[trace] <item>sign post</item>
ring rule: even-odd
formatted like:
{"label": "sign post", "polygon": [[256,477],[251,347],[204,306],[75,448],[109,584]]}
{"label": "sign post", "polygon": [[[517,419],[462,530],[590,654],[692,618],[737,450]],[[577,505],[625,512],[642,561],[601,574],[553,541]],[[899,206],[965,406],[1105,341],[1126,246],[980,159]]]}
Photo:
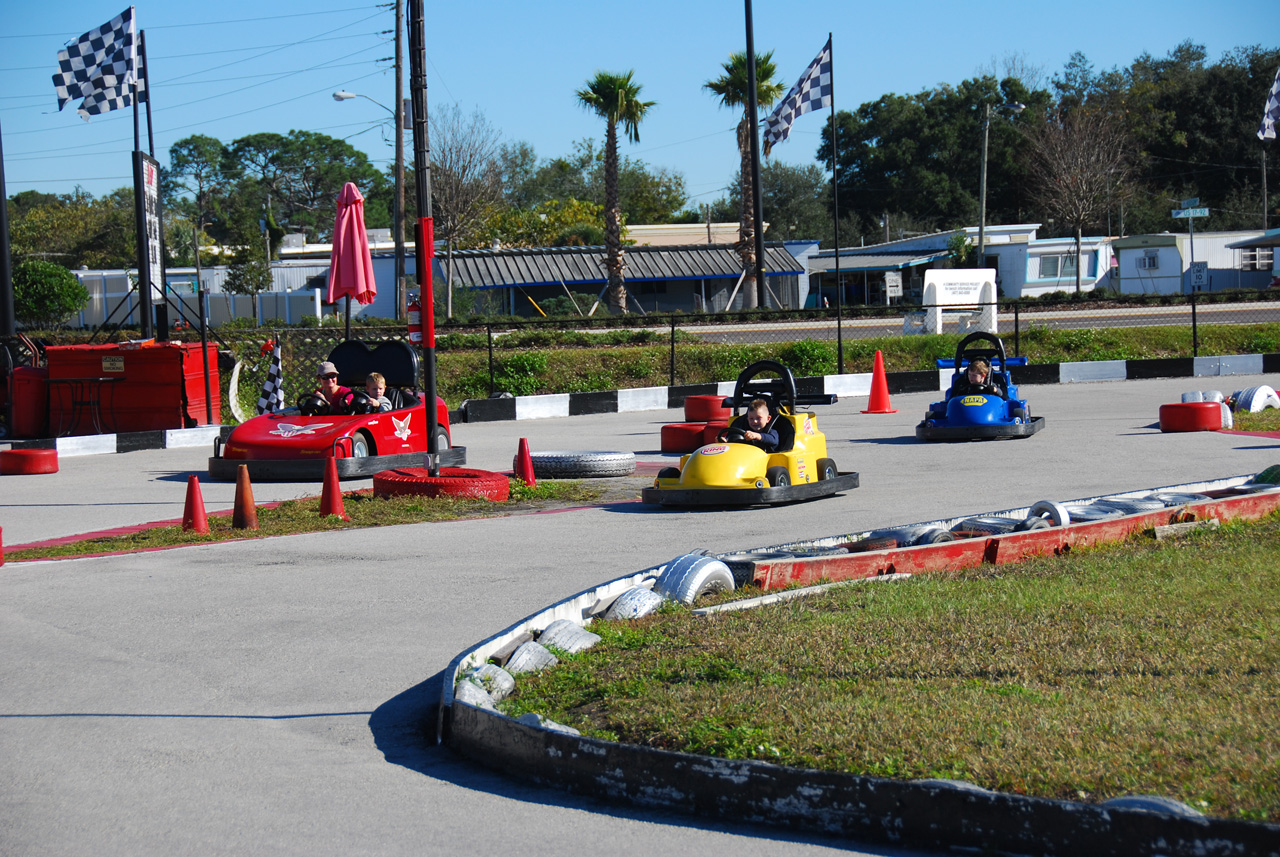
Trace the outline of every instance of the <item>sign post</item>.
{"label": "sign post", "polygon": [[1205,207],[1192,207],[1199,203],[1199,198],[1191,198],[1182,201],[1182,208],[1171,210],[1171,216],[1176,219],[1186,218],[1188,222],[1189,236],[1189,268],[1193,271],[1192,284],[1193,290],[1197,290],[1204,284],[1196,282],[1194,273],[1196,264],[1194,258],[1194,218],[1209,216],[1209,209]]}

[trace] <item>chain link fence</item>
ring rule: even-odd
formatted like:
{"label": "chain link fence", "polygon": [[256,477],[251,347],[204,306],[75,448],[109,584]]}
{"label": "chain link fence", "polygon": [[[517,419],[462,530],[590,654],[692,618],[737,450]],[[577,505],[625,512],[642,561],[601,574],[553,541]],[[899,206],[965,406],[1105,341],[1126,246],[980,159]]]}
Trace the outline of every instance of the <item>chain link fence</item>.
{"label": "chain link fence", "polygon": [[[748,314],[642,316],[438,324],[436,349],[438,393],[454,408],[466,399],[505,394],[567,393],[732,380],[744,365],[759,359],[779,359],[801,376],[870,371],[876,350],[906,350],[919,364],[889,367],[907,369],[931,365],[936,357],[951,355],[960,336],[988,326],[991,317],[1010,354],[1029,357],[1033,363],[1273,352],[1280,351],[1280,295],[1263,292],[1248,297],[1203,294],[1052,301],[1034,299],[984,304],[938,306],[905,305]],[[218,330],[220,341],[239,363],[239,402],[252,410],[270,359],[270,343],[280,342],[287,400],[293,401],[313,388],[315,368],[345,336],[342,328],[263,328],[251,332]],[[370,342],[409,341],[407,330],[384,326],[352,327],[352,337]]]}

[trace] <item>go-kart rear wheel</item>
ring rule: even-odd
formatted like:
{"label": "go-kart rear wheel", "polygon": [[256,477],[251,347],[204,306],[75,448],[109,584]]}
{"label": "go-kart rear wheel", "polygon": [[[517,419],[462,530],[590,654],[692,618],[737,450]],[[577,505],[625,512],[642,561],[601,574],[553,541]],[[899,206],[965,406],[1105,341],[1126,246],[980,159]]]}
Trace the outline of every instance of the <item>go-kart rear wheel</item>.
{"label": "go-kart rear wheel", "polygon": [[792,484],[787,468],[782,466],[775,466],[767,469],[766,476],[769,485],[773,487],[788,487]]}
{"label": "go-kart rear wheel", "polygon": [[679,468],[673,467],[665,467],[660,470],[657,475],[657,479],[678,479],[680,476],[680,472]]}
{"label": "go-kart rear wheel", "polygon": [[442,426],[437,425],[436,434],[437,443],[436,448],[437,452],[445,451],[451,448],[451,444],[448,431]]}
{"label": "go-kart rear wheel", "polygon": [[833,479],[838,475],[838,470],[834,461],[828,458],[822,458],[817,461],[818,480],[823,481]]}

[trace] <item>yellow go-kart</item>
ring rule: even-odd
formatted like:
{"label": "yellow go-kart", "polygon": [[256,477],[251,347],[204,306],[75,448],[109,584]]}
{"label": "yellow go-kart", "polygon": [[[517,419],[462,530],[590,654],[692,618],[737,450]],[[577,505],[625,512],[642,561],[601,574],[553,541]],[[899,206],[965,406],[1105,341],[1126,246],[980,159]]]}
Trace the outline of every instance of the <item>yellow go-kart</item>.
{"label": "yellow go-kart", "polygon": [[[642,502],[667,506],[741,506],[787,503],[818,498],[859,487],[859,475],[855,472],[841,473],[828,455],[825,435],[818,429],[816,417],[807,413],[797,413],[797,406],[835,403],[835,394],[797,394],[795,378],[787,366],[770,360],[754,362],[739,374],[733,396],[724,403],[734,409],[734,417],[755,399],[764,399],[773,418],[767,427],[778,432],[779,442],[776,451],[769,452],[746,441],[742,429],[732,424],[721,433],[719,440],[681,458],[680,468],[663,468],[652,487],[642,490]],[[771,373],[778,377],[758,377]]]}

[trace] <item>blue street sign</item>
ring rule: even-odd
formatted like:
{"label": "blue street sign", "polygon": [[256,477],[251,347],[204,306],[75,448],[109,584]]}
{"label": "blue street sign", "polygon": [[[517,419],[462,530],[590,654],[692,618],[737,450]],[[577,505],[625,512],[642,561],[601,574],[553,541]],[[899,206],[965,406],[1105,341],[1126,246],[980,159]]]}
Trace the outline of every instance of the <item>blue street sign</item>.
{"label": "blue street sign", "polygon": [[1209,215],[1209,208],[1186,208],[1184,209],[1176,209],[1172,210],[1171,215],[1174,219],[1180,218],[1184,218],[1204,217]]}

